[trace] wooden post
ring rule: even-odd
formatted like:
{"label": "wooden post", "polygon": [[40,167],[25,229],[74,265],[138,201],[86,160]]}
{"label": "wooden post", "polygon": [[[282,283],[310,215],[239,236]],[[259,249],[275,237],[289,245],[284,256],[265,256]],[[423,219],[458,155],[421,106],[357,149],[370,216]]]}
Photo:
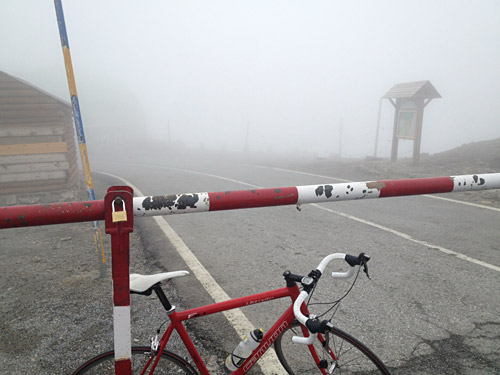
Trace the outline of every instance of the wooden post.
{"label": "wooden post", "polygon": [[398,126],[399,112],[401,104],[401,99],[397,99],[395,104],[391,99],[391,103],[394,105],[395,109],[394,121],[393,134],[392,146],[391,155],[391,161],[393,162],[397,161],[398,147],[398,141],[399,143],[398,134]]}
{"label": "wooden post", "polygon": [[414,101],[417,106],[416,127],[415,131],[413,147],[413,164],[418,165],[420,158],[421,143],[422,131],[423,117],[424,103],[424,99],[415,99]]}

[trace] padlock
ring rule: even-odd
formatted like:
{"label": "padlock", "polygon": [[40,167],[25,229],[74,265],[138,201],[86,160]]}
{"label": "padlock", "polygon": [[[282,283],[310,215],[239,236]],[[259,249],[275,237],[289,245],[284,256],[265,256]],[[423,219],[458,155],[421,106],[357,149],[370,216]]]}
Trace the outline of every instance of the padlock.
{"label": "padlock", "polygon": [[125,202],[123,202],[123,211],[115,211],[115,199],[112,203],[112,221],[113,223],[120,222],[126,222],[127,220],[127,215],[125,207]]}

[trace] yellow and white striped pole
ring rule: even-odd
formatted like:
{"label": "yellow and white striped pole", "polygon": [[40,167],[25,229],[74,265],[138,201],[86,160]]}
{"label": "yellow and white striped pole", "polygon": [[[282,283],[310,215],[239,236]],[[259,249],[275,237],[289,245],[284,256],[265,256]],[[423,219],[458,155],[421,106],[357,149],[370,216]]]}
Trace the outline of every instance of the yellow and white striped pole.
{"label": "yellow and white striped pole", "polygon": [[[79,104],[75,81],[72,64],[63,10],[61,0],[54,0],[62,49],[63,53],[71,100],[73,114],[83,171],[86,186],[89,200],[95,200],[95,195],[86,145],[82,119]],[[99,221],[93,221],[94,237],[95,244],[100,266],[100,277],[104,278],[106,274],[106,269],[105,265],[106,261],[101,231],[99,225]]]}

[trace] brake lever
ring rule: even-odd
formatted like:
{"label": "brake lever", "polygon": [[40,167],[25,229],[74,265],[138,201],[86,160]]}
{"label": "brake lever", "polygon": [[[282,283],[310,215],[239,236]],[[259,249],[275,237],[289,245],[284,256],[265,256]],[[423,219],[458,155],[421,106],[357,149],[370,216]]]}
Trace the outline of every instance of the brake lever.
{"label": "brake lever", "polygon": [[325,340],[322,344],[325,349],[325,350],[329,350],[330,333],[328,330],[324,335]]}
{"label": "brake lever", "polygon": [[368,269],[367,262],[364,262],[363,265],[363,271],[366,275],[368,278],[369,279],[371,280],[371,278],[369,274]]}

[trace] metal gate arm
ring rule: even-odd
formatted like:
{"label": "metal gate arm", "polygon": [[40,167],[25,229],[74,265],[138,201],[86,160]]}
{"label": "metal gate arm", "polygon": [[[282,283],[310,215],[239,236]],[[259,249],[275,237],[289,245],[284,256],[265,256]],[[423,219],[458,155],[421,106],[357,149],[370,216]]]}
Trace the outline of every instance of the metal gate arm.
{"label": "metal gate arm", "polygon": [[0,207],[0,229],[7,228],[57,224],[104,220],[104,200],[97,201],[68,202],[39,205],[18,206],[8,207]]}

